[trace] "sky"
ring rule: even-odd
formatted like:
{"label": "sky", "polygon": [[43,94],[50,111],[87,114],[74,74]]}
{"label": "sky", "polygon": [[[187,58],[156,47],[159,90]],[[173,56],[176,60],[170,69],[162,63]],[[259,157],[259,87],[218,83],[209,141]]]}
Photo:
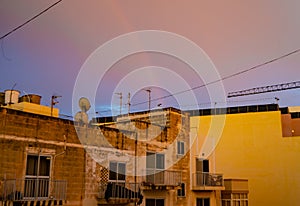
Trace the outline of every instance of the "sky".
{"label": "sky", "polygon": [[[144,30],[159,31],[175,34],[189,40],[203,50],[213,65],[220,78],[234,74],[288,53],[300,48],[300,0],[262,0],[242,1],[238,0],[218,1],[184,1],[174,0],[170,1],[104,0],[64,0],[33,21],[1,40],[0,63],[0,92],[13,87],[21,92],[21,96],[27,94],[37,94],[42,96],[42,104],[49,106],[51,95],[60,95],[57,106],[62,114],[72,115],[72,105],[75,111],[79,109],[72,99],[78,78],[84,66],[97,49],[120,36]],[[94,102],[91,99],[94,110],[89,114],[107,116],[111,108],[118,113],[120,100],[116,92],[122,92],[122,114],[128,110],[127,100],[129,91],[131,95],[131,111],[148,109],[148,94],[145,90],[151,88],[151,108],[155,108],[160,104],[164,107],[173,106],[182,109],[208,108],[213,106],[210,88],[206,87],[191,91],[196,97],[196,104],[185,97],[172,95],[185,89],[196,87],[212,80],[205,77],[212,71],[201,68],[202,75],[197,74],[184,60],[160,52],[142,52],[129,55],[115,62],[108,68],[100,68],[106,71],[102,79],[97,76],[99,83]],[[222,81],[221,84],[225,93],[256,87],[296,81],[300,80],[300,52],[272,63]],[[0,0],[0,36],[2,36],[57,1],[49,0],[42,1],[34,0],[20,1],[14,0]],[[275,103],[275,96],[280,99],[278,103],[282,107],[300,105],[300,88],[278,92],[226,99],[227,106],[236,105],[263,104]],[[130,44],[145,45],[141,38],[135,38]],[[170,75],[163,75],[155,67],[167,69]],[[85,79],[87,88],[93,79],[92,73],[89,79]],[[122,86],[122,80],[130,82],[130,87]],[[105,60],[97,62],[99,67],[106,65]],[[196,55],[191,51],[186,51],[189,56]],[[163,83],[171,82],[165,89]],[[120,46],[114,52],[125,49]],[[166,43],[158,41],[155,46]],[[138,84],[140,89],[131,89]],[[159,98],[167,95],[171,98]],[[182,52],[187,49],[182,45]]]}

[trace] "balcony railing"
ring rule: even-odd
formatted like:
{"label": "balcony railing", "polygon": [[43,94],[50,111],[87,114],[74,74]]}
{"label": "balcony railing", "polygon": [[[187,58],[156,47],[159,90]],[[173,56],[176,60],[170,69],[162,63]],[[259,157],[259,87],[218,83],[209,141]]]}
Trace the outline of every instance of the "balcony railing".
{"label": "balcony railing", "polygon": [[144,184],[149,185],[154,185],[173,186],[177,186],[181,183],[182,179],[182,173],[181,171],[167,170],[163,170],[147,169],[146,172],[146,174],[143,180]]}
{"label": "balcony railing", "polygon": [[3,181],[2,199],[5,200],[17,201],[26,200],[66,200],[66,194],[67,182],[64,180],[51,180],[48,178],[27,178],[25,179],[7,179]]}
{"label": "balcony railing", "polygon": [[193,189],[205,189],[205,186],[207,189],[215,187],[224,187],[224,183],[223,176],[222,174],[209,173],[205,172],[197,172],[193,174],[193,185],[192,183]]}
{"label": "balcony railing", "polygon": [[108,202],[116,202],[120,203],[137,202],[142,201],[143,196],[141,194],[140,188],[140,184],[138,183],[131,183],[125,182],[119,181],[121,182],[117,182],[109,181],[111,182],[104,183],[100,183],[99,192],[99,196],[97,197],[101,200],[105,199],[107,203]]}

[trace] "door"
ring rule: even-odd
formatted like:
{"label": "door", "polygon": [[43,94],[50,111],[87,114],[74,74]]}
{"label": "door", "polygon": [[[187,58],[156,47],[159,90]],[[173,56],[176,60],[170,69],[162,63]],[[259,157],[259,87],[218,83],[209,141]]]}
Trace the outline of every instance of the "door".
{"label": "door", "polygon": [[196,158],[196,182],[197,186],[202,186],[207,185],[207,181],[209,174],[209,162],[208,160]]}
{"label": "door", "polygon": [[196,206],[210,206],[210,199],[208,198],[197,198]]}
{"label": "door", "polygon": [[157,184],[164,184],[165,182],[164,174],[165,162],[165,158],[164,154],[149,152],[147,152],[146,161],[146,181],[150,183]]}
{"label": "door", "polygon": [[146,199],[146,206],[164,206],[165,204],[164,203],[164,199]]}
{"label": "door", "polygon": [[24,198],[47,198],[49,194],[50,167],[51,159],[51,156],[34,155],[27,155],[27,159],[26,172],[24,187]]}

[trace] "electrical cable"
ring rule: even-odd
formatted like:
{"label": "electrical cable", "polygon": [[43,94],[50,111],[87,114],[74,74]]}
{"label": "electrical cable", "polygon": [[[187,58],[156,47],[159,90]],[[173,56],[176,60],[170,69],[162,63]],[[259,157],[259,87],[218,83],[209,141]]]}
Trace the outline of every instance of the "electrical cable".
{"label": "electrical cable", "polygon": [[49,10],[53,7],[60,3],[61,2],[63,1],[61,0],[60,0],[56,2],[45,9],[34,16],[25,22],[20,25],[16,27],[15,28],[4,35],[0,37],[0,41],[1,40],[8,36],[14,32],[20,29],[27,24],[34,20],[38,17],[40,16]]}
{"label": "electrical cable", "polygon": [[[267,61],[257,65],[253,66],[249,68],[232,74],[213,81],[185,90],[184,90],[171,94],[156,98],[154,98],[151,100],[152,102],[171,97],[184,93],[188,92],[205,87],[206,86],[220,82],[245,73],[258,69],[264,66],[282,59],[297,53],[300,52],[300,48],[293,51],[280,56]],[[148,103],[148,101],[144,101],[135,104],[131,104],[131,107],[133,107],[144,104]],[[108,110],[106,111],[96,111],[103,113],[111,111],[112,110]]]}
{"label": "electrical cable", "polygon": [[[181,91],[168,95],[152,99],[152,101],[155,101],[167,98],[174,96],[191,91],[207,86],[213,84],[217,83],[221,81],[226,80],[233,77],[243,74],[248,72],[259,68],[266,65],[284,58],[296,53],[300,52],[300,49],[296,49],[296,50],[275,58],[265,62],[254,66],[236,73],[232,74],[216,80],[194,87],[193,88]],[[144,101],[136,104],[131,105],[134,106],[136,106],[142,104],[148,103],[148,101]]]}

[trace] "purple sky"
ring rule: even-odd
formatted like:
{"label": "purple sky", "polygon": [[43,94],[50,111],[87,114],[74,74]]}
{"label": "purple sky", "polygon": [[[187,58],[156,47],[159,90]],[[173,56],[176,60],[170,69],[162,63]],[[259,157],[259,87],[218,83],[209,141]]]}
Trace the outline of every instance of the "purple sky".
{"label": "purple sky", "polygon": [[[26,26],[0,41],[1,46],[0,57],[0,92],[10,88],[16,83],[16,88],[23,95],[27,93],[35,93],[41,95],[43,104],[49,105],[51,95],[62,95],[57,106],[63,114],[71,114],[73,88],[79,71],[89,55],[102,44],[122,34],[142,30],[160,30],[175,33],[187,38],[203,49],[213,62],[220,76],[224,77],[251,67],[300,48],[300,15],[299,11],[300,1],[294,0],[262,0],[242,1],[238,0],[220,1],[158,1],[65,0]],[[118,96],[113,94],[114,89],[120,80],[129,72],[142,67],[155,65],[171,69],[184,78],[192,88],[203,83],[185,64],[177,59],[160,54],[152,53],[142,53],[127,57],[116,63],[107,73],[97,94],[96,110],[100,112],[109,108],[112,101],[118,111]],[[235,77],[223,82],[226,93],[249,88],[287,82],[298,81],[300,76],[300,54],[298,53],[286,58],[255,70]],[[0,37],[55,2],[49,1],[28,0],[24,1],[10,0],[0,0]],[[299,105],[300,89],[229,99],[239,105],[263,103],[275,103],[274,96],[280,97],[279,106],[288,106]],[[210,101],[205,88],[195,92],[201,107],[211,107],[205,103]],[[140,93],[132,94],[132,104],[147,101],[147,93],[141,89]],[[163,88],[153,88],[151,94],[153,99],[171,93]],[[164,107],[177,105],[175,98],[165,99],[160,102],[153,102],[153,106],[162,103]],[[136,110],[147,109],[149,105],[145,104],[131,109]],[[123,104],[127,101],[127,91],[124,91]],[[187,105],[183,105],[181,109],[192,109]],[[123,105],[123,112],[127,107]]]}

